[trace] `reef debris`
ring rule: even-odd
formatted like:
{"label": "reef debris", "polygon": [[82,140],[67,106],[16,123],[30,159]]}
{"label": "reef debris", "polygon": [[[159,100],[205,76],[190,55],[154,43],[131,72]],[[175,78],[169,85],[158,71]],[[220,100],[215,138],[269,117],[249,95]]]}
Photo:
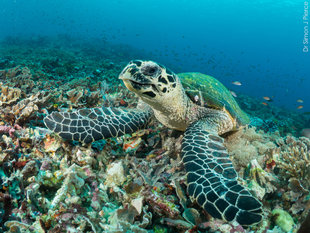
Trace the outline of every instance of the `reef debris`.
{"label": "reef debris", "polygon": [[[86,147],[74,142],[65,141],[45,128],[42,119],[48,112],[70,110],[91,107],[110,106],[135,107],[138,101],[136,97],[120,85],[117,77],[123,66],[127,64],[128,56],[122,56],[107,46],[101,56],[92,46],[80,47],[79,42],[72,46],[73,41],[63,38],[71,46],[65,50],[56,48],[54,43],[50,48],[41,47],[28,49],[26,54],[25,48],[14,49],[0,49],[8,58],[0,64],[5,69],[0,71],[1,88],[0,101],[0,207],[0,232],[168,232],[168,228],[172,232],[281,232],[289,230],[295,231],[306,218],[310,210],[309,139],[305,137],[297,138],[303,128],[307,128],[305,117],[270,105],[267,109],[256,100],[238,93],[238,100],[243,109],[253,116],[251,125],[225,138],[225,143],[239,174],[240,181],[264,203],[264,220],[256,226],[244,228],[236,223],[229,223],[213,218],[188,197],[186,190],[186,176],[180,155],[182,134],[166,128],[155,122],[151,122],[149,129],[114,139],[104,139]],[[286,218],[286,226],[281,230],[281,210],[291,216]]]}

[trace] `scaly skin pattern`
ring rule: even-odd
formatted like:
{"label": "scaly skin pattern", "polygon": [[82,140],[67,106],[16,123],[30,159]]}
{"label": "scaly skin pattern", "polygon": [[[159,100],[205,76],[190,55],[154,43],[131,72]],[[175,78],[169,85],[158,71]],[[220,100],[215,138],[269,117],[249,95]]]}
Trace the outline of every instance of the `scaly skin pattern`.
{"label": "scaly skin pattern", "polygon": [[[184,137],[182,144],[182,157],[187,172],[188,190],[189,195],[195,199],[209,214],[216,218],[223,219],[229,221],[235,220],[242,225],[250,225],[260,222],[262,218],[262,205],[248,190],[237,182],[237,174],[233,167],[228,154],[223,144],[223,139],[218,136],[237,129],[237,123],[225,106],[215,106],[218,108],[211,108],[203,107],[192,102],[186,94],[181,82],[177,75],[172,72],[161,65],[151,61],[133,61],[123,70],[120,76],[128,89],[134,92],[145,102],[151,106],[154,111],[155,117],[163,124],[170,128],[186,131]],[[203,85],[207,88],[211,88],[220,83],[212,81],[209,85]],[[198,82],[196,86],[200,86],[199,79],[195,77]],[[233,106],[235,110],[240,106]]]}
{"label": "scaly skin pattern", "polygon": [[260,222],[262,218],[262,207],[260,202],[244,187],[237,182],[237,174],[233,167],[220,135],[237,129],[236,120],[224,106],[216,106],[216,108],[206,107],[195,104],[187,95],[178,76],[163,66],[151,61],[144,61],[136,60],[129,63],[120,74],[120,78],[128,89],[136,94],[148,107],[144,109],[136,109],[128,110],[117,108],[108,108],[82,109],[72,113],[58,112],[48,115],[44,120],[47,127],[64,138],[88,143],[104,138],[121,136],[126,133],[130,133],[146,127],[153,113],[158,121],[170,128],[185,131],[182,147],[182,157],[187,172],[188,192],[211,216],[229,221],[235,220],[242,225],[250,225]]}
{"label": "scaly skin pattern", "polygon": [[128,109],[104,107],[102,108],[81,109],[73,112],[54,112],[46,117],[44,120],[45,125],[51,130],[58,134],[65,139],[79,141],[85,144],[105,138],[118,137],[128,133],[132,133],[146,127],[150,119],[153,114],[152,111],[147,111],[136,109]]}
{"label": "scaly skin pattern", "polygon": [[237,174],[233,167],[232,163],[226,150],[223,144],[223,138],[219,137],[216,130],[213,131],[208,118],[197,121],[189,126],[185,133],[182,144],[182,157],[187,172],[188,192],[211,216],[229,221],[235,220],[242,225],[250,225],[254,223],[260,222],[262,218],[261,213],[262,211],[260,202],[245,188],[237,183]]}

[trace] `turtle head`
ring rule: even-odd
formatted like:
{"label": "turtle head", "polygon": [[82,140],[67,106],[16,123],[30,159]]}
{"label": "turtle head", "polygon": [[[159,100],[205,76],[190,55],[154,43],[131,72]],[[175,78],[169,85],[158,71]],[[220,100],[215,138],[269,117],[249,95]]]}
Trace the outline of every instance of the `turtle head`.
{"label": "turtle head", "polygon": [[119,77],[124,83],[127,88],[131,91],[135,92],[142,100],[151,105],[153,104],[166,103],[170,96],[176,96],[178,92],[182,89],[181,84],[177,76],[171,71],[163,66],[152,61],[133,60],[127,65],[121,73]]}

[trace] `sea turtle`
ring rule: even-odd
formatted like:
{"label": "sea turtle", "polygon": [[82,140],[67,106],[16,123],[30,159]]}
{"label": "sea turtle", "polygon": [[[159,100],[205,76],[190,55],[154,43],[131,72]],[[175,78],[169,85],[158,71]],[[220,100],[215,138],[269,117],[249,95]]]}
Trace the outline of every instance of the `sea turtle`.
{"label": "sea turtle", "polygon": [[213,217],[230,221],[236,220],[240,225],[250,225],[260,222],[262,218],[262,205],[247,189],[238,183],[236,171],[223,144],[224,139],[220,136],[236,130],[249,122],[249,118],[240,108],[228,90],[217,80],[210,76],[199,73],[183,73],[177,75],[160,64],[150,61],[133,60],[127,65],[119,76],[129,90],[134,92],[144,104],[135,109],[115,108],[111,107],[93,108],[87,108],[72,112],[53,112],[44,119],[45,125],[51,130],[57,133],[63,138],[88,143],[105,138],[116,137],[145,128],[153,115],[164,125],[170,128],[185,132],[182,143],[182,158],[187,174],[187,193]]}

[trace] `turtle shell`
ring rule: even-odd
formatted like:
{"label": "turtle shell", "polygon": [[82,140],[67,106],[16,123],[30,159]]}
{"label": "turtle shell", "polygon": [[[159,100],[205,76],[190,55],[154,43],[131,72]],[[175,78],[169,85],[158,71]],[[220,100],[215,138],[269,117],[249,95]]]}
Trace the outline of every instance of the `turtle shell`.
{"label": "turtle shell", "polygon": [[237,126],[248,124],[250,120],[247,114],[243,112],[234,98],[228,89],[221,83],[218,80],[211,76],[200,73],[192,72],[187,73],[182,73],[178,74],[178,78],[179,77],[187,95],[195,104],[203,106],[208,108],[212,108],[222,110],[226,110],[230,115],[233,118],[237,121]]}

